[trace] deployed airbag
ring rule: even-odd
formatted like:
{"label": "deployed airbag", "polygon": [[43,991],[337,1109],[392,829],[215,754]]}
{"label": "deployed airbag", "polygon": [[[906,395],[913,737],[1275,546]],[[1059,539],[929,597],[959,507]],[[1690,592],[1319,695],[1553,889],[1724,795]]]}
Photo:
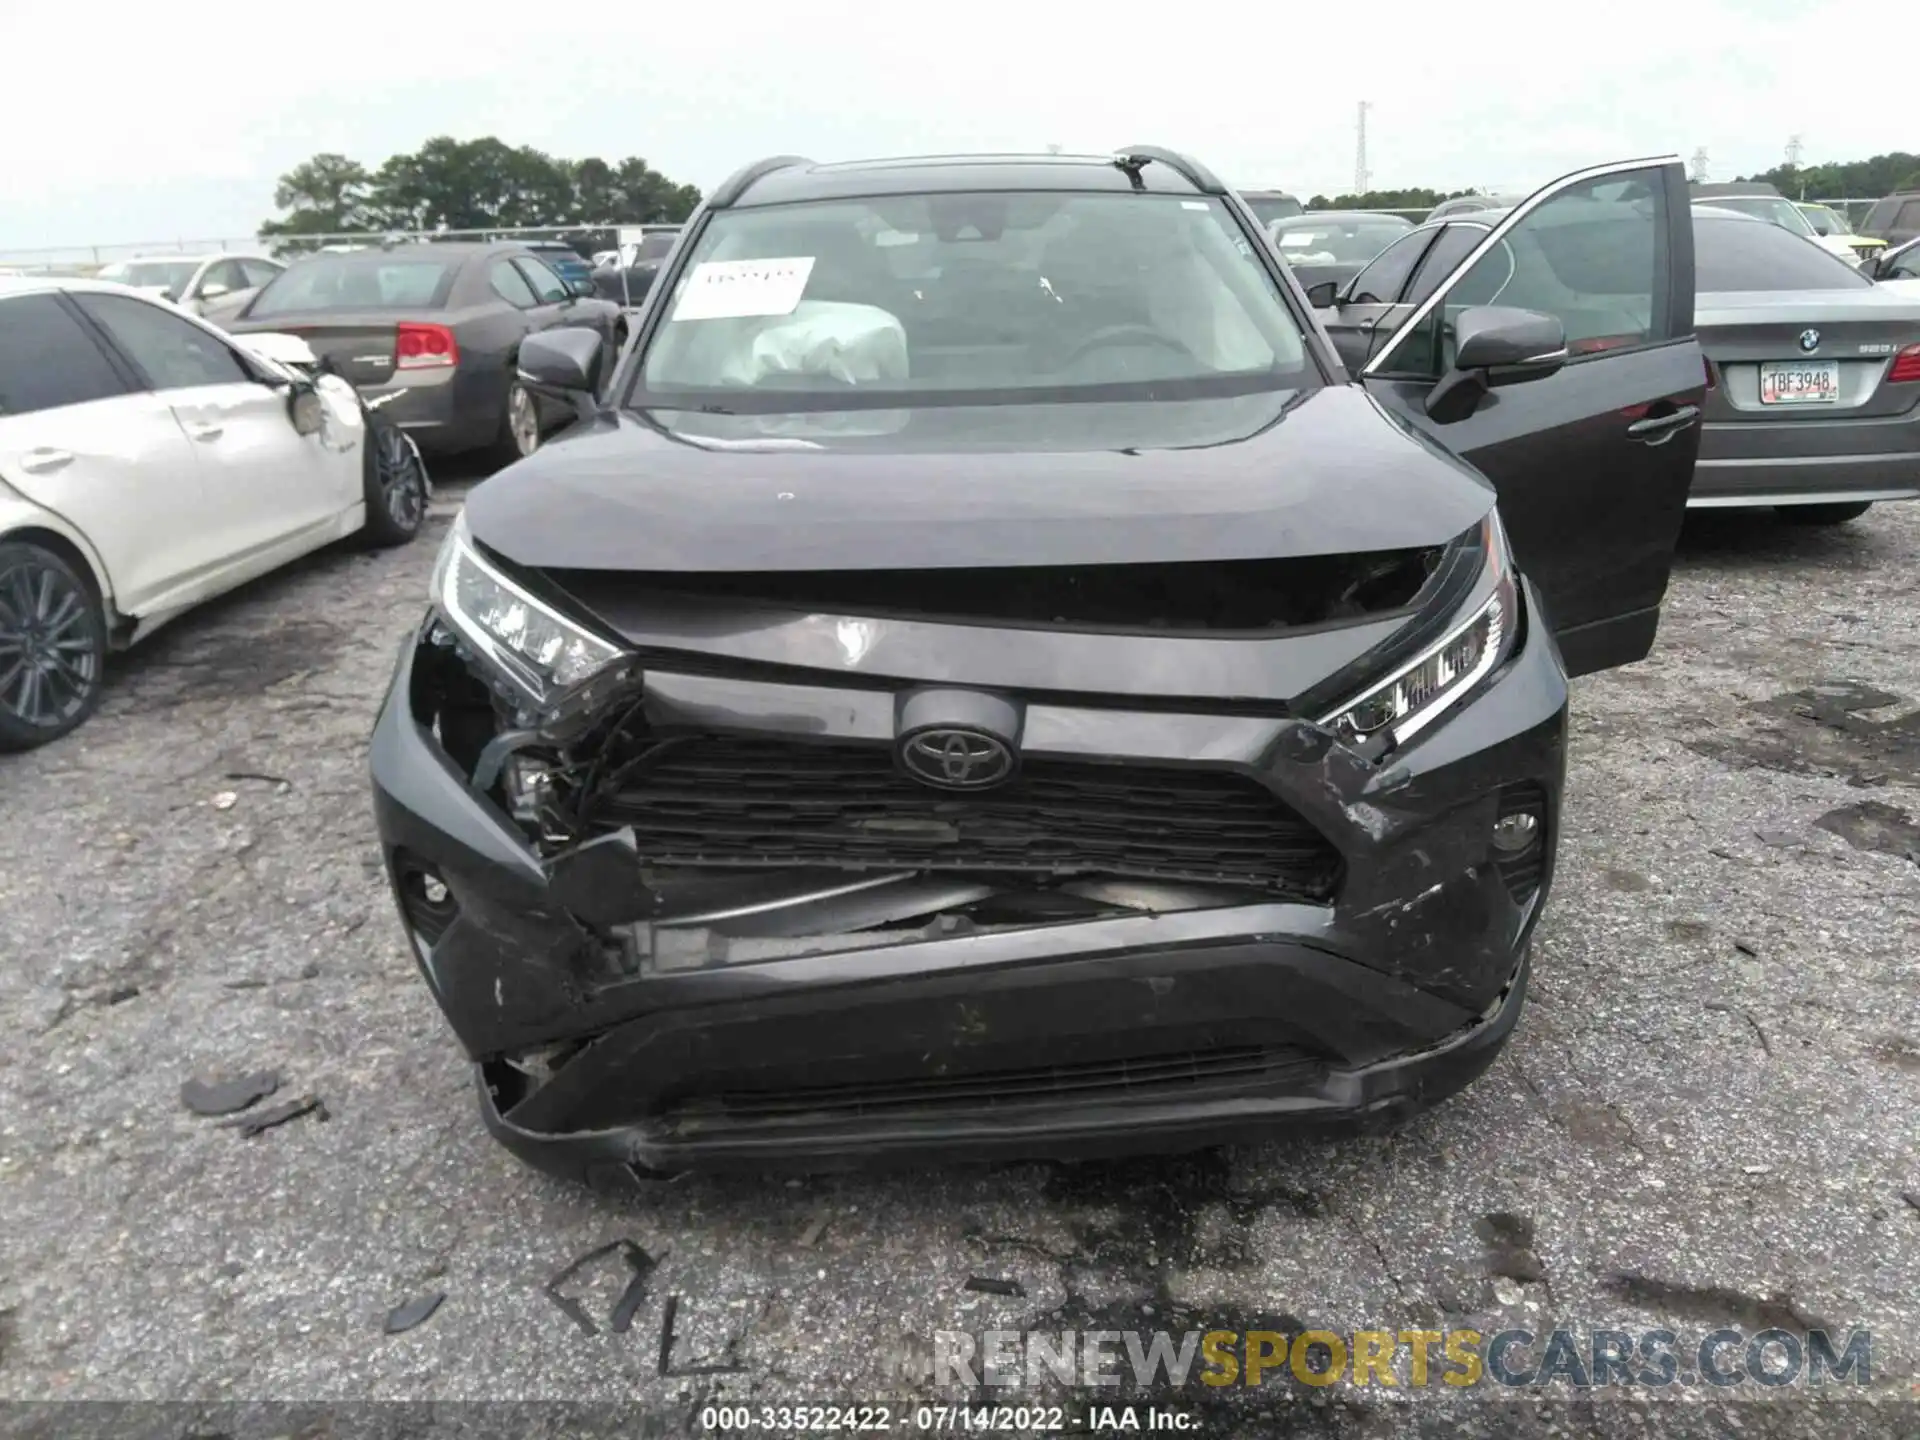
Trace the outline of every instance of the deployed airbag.
{"label": "deployed airbag", "polygon": [[902,323],[887,310],[865,304],[802,300],[789,315],[770,320],[744,351],[736,351],[722,363],[722,384],[752,386],[783,376],[822,377],[853,385],[883,381],[901,382],[910,377],[906,337]]}

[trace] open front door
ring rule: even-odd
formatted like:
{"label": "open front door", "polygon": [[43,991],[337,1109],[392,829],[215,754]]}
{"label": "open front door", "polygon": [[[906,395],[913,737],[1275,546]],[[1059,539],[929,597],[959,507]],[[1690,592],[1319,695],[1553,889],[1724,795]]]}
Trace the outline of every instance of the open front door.
{"label": "open front door", "polygon": [[[1499,508],[1519,565],[1539,593],[1571,676],[1641,660],[1652,647],[1698,448],[1706,369],[1693,332],[1693,243],[1685,171],[1678,158],[1631,161],[1575,173],[1530,196],[1481,239],[1455,271],[1409,312],[1391,338],[1375,346],[1361,378],[1372,393],[1484,473],[1498,490]],[[1511,307],[1554,316],[1565,330],[1566,362],[1523,381],[1457,392],[1431,415],[1428,403],[1454,366],[1458,316],[1473,306]]]}

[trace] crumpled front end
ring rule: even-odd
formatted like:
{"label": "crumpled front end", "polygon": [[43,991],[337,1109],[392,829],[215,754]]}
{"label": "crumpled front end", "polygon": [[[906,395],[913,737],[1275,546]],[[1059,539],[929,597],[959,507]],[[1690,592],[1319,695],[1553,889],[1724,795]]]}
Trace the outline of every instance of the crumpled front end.
{"label": "crumpled front end", "polygon": [[[854,1165],[889,1159],[1101,1153],[1222,1143],[1273,1121],[1373,1115],[1436,1100],[1484,1070],[1519,1014],[1528,937],[1550,881],[1564,767],[1565,682],[1552,641],[1509,572],[1505,616],[1480,649],[1462,648],[1460,616],[1488,605],[1488,528],[1427,552],[1291,563],[1291,572],[1184,574],[921,578],[891,591],[885,573],[652,581],[601,574],[523,575],[525,605],[572,609],[619,658],[550,709],[503,683],[499,657],[450,614],[463,582],[443,565],[435,609],[405,646],[371,745],[378,822],[401,913],[422,971],[479,1072],[488,1123],[528,1160],[575,1175],[653,1173],[693,1166]],[[1435,693],[1465,679],[1442,715],[1414,725]]]}

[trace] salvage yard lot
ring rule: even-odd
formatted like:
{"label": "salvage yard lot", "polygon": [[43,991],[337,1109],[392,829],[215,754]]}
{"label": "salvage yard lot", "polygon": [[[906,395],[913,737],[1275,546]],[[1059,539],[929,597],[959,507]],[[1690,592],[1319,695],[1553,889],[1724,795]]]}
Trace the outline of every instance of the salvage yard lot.
{"label": "salvage yard lot", "polygon": [[[1218,1155],[1066,1169],[1038,1165],[785,1181],[686,1179],[629,1202],[600,1199],[524,1170],[482,1132],[464,1062],[406,954],[374,848],[363,744],[402,635],[415,623],[444,516],[418,546],[381,555],[327,552],[182,621],[118,665],[100,716],[68,741],[0,763],[0,955],[0,1394],[12,1398],[626,1398],[682,1408],[710,1395],[853,1400],[917,1392],[936,1330],[1367,1327],[1758,1329],[1772,1323],[1873,1329],[1875,1393],[1907,1396],[1920,1289],[1920,805],[1920,506],[1881,506],[1853,525],[1822,531],[1724,513],[1689,528],[1654,657],[1575,685],[1568,823],[1553,897],[1536,945],[1533,999],[1513,1046],[1481,1083],[1388,1136],[1312,1137]],[[270,1068],[326,1107],[250,1139],[182,1108],[182,1081]],[[603,1323],[626,1278],[616,1255],[569,1282],[600,1332],[588,1337],[542,1289],[574,1256],[626,1235],[659,1261],[629,1334]],[[1391,1423],[1374,1391],[1315,1406],[1303,1390],[1283,1403],[1317,1431],[1366,1434]],[[737,1360],[733,1377],[659,1378],[658,1339],[668,1297],[677,1295],[675,1364]],[[389,1308],[440,1291],[440,1310],[403,1336],[381,1334]],[[974,1275],[1017,1280],[1025,1297],[966,1291]]]}

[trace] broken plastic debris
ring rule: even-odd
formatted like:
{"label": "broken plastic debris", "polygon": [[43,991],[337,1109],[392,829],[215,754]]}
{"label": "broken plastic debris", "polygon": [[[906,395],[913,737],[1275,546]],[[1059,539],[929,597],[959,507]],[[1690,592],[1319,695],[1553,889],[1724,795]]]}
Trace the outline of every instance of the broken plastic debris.
{"label": "broken plastic debris", "polygon": [[963,1286],[965,1290],[998,1296],[1022,1298],[1026,1295],[1024,1289],[1018,1281],[1012,1279],[971,1275]]}
{"label": "broken plastic debris", "polygon": [[392,1335],[401,1333],[417,1326],[429,1318],[439,1307],[445,1298],[444,1292],[434,1292],[404,1303],[389,1311],[384,1324],[384,1333]]}
{"label": "broken plastic debris", "polygon": [[242,1138],[252,1138],[269,1129],[277,1127],[311,1112],[319,1122],[328,1120],[331,1116],[318,1095],[309,1094],[286,1102],[255,1114],[221,1122],[223,1127],[238,1128]]}
{"label": "broken plastic debris", "polygon": [[598,1334],[598,1328],[578,1301],[562,1292],[560,1287],[592,1262],[614,1253],[621,1253],[633,1275],[615,1308],[611,1323],[616,1332],[625,1333],[644,1295],[644,1280],[654,1267],[653,1259],[631,1239],[621,1238],[599,1246],[577,1257],[547,1281],[544,1291],[550,1300],[587,1335]]}
{"label": "broken plastic debris", "polygon": [[181,1085],[181,1099],[188,1109],[201,1116],[231,1115],[246,1109],[276,1091],[282,1082],[278,1072],[269,1070],[254,1073],[223,1081],[206,1081],[190,1079]]}

